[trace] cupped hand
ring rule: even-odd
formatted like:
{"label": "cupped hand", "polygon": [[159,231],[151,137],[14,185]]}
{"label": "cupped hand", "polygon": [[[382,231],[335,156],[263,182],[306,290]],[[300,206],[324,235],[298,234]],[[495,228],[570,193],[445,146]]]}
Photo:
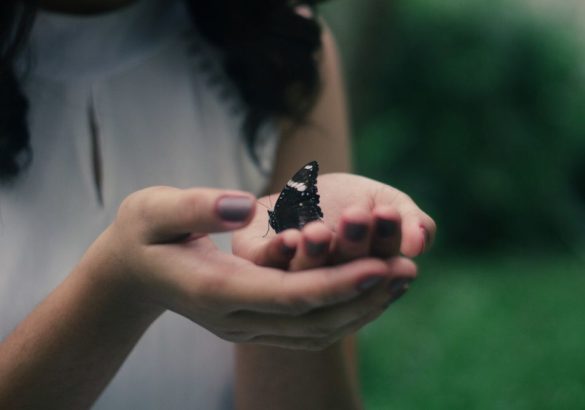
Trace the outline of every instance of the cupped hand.
{"label": "cupped hand", "polygon": [[129,304],[136,302],[174,311],[194,321],[220,337],[234,342],[248,342],[300,349],[322,349],[361,327],[382,311],[392,296],[387,292],[368,292],[375,284],[388,281],[396,277],[411,277],[415,275],[415,265],[407,259],[382,260],[369,257],[334,267],[309,269],[293,275],[278,269],[259,266],[251,261],[220,251],[208,237],[208,233],[234,230],[246,226],[254,218],[255,198],[243,192],[200,189],[181,190],[166,187],[144,189],[129,196],[120,207],[116,220],[93,245],[86,256],[88,262],[98,266],[110,285],[125,289]]}
{"label": "cupped hand", "polygon": [[270,229],[267,234],[268,216],[265,208],[266,204],[274,204],[277,194],[262,198],[258,202],[256,215],[247,227],[235,233],[233,240],[233,252],[262,266],[274,266],[291,270],[299,270],[322,265],[332,265],[367,256],[382,258],[389,258],[401,254],[410,258],[420,255],[428,249],[434,238],[436,229],[434,221],[416,205],[410,197],[395,188],[368,178],[351,174],[339,173],[320,175],[317,184],[324,216],[323,221],[309,223],[302,231],[288,230],[277,235]]}

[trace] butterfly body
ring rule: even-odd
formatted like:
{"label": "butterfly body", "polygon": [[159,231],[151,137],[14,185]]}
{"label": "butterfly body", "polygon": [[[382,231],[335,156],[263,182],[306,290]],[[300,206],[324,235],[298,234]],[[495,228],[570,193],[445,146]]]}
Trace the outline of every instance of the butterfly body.
{"label": "butterfly body", "polygon": [[293,176],[287,183],[281,192],[272,211],[268,211],[270,226],[278,233],[287,229],[300,229],[308,223],[322,218],[323,214],[319,204],[319,196],[316,185],[319,168],[317,161],[311,161],[294,174]]}

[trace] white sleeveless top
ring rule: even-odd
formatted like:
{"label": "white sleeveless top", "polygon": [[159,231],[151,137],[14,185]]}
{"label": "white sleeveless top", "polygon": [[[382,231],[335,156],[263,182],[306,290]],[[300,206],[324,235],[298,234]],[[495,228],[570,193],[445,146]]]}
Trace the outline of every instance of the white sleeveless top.
{"label": "white sleeveless top", "polygon": [[[181,1],[141,0],[120,10],[94,16],[75,16],[41,12],[37,18],[27,52],[21,61],[22,83],[30,102],[29,123],[34,158],[31,166],[12,186],[0,187],[0,337],[5,338],[19,322],[67,276],[93,241],[111,222],[121,201],[132,192],[151,185],[169,185],[179,187],[206,186],[243,189],[259,193],[268,181],[246,152],[240,130],[243,117],[236,91],[219,69],[220,55],[202,40],[192,26]],[[96,404],[95,409],[231,409],[232,367],[232,346],[184,318],[168,311],[148,330]],[[270,168],[276,141],[274,129],[267,126],[264,133],[273,136],[260,154],[265,167]],[[92,135],[97,137],[102,167],[101,190],[97,188],[94,170]]]}

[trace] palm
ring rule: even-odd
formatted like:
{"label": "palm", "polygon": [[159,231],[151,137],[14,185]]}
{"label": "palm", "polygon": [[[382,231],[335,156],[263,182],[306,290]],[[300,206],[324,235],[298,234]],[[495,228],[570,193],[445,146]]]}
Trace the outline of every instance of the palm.
{"label": "palm", "polygon": [[324,211],[324,221],[331,229],[335,231],[342,214],[343,210],[351,206],[356,206],[371,211],[378,205],[385,205],[395,207],[400,206],[396,202],[401,192],[389,186],[367,178],[351,174],[334,173],[324,175],[320,178],[318,187],[321,197],[322,208]]}
{"label": "palm", "polygon": [[[400,250],[405,256],[416,256],[424,250],[425,244],[434,235],[435,225],[431,218],[419,209],[407,195],[387,185],[364,177],[342,173],[320,175],[318,182],[318,187],[321,199],[321,205],[324,215],[322,226],[303,229],[302,233],[292,233],[284,232],[278,235],[268,227],[268,216],[263,204],[274,203],[278,193],[259,199],[256,215],[251,224],[234,234],[233,247],[236,254],[264,265],[274,265],[270,254],[278,251],[280,245],[287,242],[298,247],[307,235],[311,236],[312,232],[326,229],[332,234],[327,263],[335,263],[370,255],[386,257],[394,256]],[[362,222],[369,227],[369,233],[364,240],[367,244],[344,241],[341,231],[352,222]],[[377,238],[376,221],[381,218],[394,221],[399,227],[396,237],[391,238]],[[325,233],[316,233],[312,235],[324,237]],[[272,255],[278,263],[282,258]]]}

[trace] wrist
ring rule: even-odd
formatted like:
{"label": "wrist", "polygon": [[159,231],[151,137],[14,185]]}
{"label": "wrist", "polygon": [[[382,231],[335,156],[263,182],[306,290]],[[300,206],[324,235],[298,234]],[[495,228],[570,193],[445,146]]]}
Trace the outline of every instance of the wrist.
{"label": "wrist", "polygon": [[74,274],[90,288],[94,294],[100,294],[103,301],[113,308],[149,322],[153,321],[165,311],[161,305],[153,302],[147,295],[143,285],[136,280],[136,276],[131,273],[125,257],[120,251],[121,247],[117,243],[116,236],[111,226],[100,235],[88,250],[82,259]]}

